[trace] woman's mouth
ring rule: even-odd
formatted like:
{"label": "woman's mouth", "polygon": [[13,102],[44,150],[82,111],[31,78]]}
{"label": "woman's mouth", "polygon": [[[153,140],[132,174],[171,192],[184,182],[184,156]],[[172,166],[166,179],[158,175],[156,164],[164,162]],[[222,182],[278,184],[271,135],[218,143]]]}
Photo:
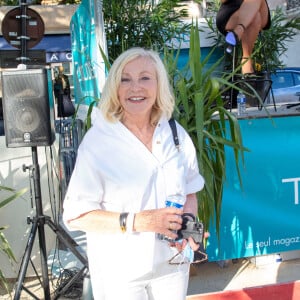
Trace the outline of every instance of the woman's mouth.
{"label": "woman's mouth", "polygon": [[127,99],[130,101],[136,102],[145,100],[145,97],[131,97]]}

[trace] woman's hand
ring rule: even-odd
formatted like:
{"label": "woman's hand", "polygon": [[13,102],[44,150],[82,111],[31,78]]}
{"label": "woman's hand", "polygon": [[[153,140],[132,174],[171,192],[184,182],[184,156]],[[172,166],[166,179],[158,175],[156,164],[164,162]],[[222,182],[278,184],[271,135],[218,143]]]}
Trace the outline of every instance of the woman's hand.
{"label": "woman's hand", "polygon": [[140,212],[135,215],[135,219],[134,223],[133,230],[139,232],[153,232],[162,234],[174,240],[177,236],[176,231],[181,229],[182,220],[181,216],[183,212],[182,210],[174,207],[166,207],[166,208],[147,210]]}

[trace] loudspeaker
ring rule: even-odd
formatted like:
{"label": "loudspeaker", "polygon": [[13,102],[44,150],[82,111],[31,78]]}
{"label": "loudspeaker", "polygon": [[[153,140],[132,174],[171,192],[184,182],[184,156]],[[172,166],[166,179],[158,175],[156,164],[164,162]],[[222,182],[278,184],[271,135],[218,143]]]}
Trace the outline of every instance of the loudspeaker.
{"label": "loudspeaker", "polygon": [[47,69],[27,69],[23,70],[7,70],[2,72],[2,87],[3,103],[4,125],[7,147],[21,147],[44,146],[48,146],[52,144],[55,138],[53,120],[51,123],[47,73]]}

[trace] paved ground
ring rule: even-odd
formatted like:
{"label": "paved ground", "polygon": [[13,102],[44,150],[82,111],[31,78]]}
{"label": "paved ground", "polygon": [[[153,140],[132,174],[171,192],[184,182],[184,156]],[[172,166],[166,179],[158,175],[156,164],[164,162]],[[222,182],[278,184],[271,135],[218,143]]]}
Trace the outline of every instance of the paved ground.
{"label": "paved ground", "polygon": [[276,262],[276,257],[272,255],[265,257],[261,257],[256,259],[240,259],[234,263],[231,261],[227,262],[226,266],[222,268],[216,263],[212,262],[193,267],[189,284],[188,295],[193,295],[198,294],[215,292],[227,290],[236,290],[248,287],[259,286],[271,284],[288,282],[300,280],[300,259],[291,259],[280,262]]}
{"label": "paved ground", "polygon": [[[297,252],[297,255],[292,256],[281,262],[276,261],[276,256],[272,255],[250,259],[240,259],[234,262],[230,260],[222,263],[210,262],[198,265],[191,268],[190,281],[188,291],[188,295],[192,295],[215,292],[227,290],[235,290],[247,287],[266,285],[270,284],[288,282],[300,280],[300,259]],[[29,282],[27,286],[32,290],[39,299],[43,299],[43,291],[37,279],[34,279]],[[1,290],[0,295],[0,300],[7,300],[11,298]],[[29,300],[33,298],[22,291],[21,300]],[[61,297],[59,299],[69,299],[71,298]],[[71,299],[80,299],[79,297]]]}

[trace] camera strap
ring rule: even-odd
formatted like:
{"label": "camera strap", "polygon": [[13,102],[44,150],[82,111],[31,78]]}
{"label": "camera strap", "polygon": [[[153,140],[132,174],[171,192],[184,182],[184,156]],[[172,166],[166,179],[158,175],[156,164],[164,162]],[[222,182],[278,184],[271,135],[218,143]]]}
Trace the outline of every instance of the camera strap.
{"label": "camera strap", "polygon": [[[194,251],[194,258],[192,264],[195,264],[207,261],[208,257],[203,247],[203,244],[200,244],[198,250]],[[169,120],[169,124],[172,132],[173,138],[174,143],[176,148],[180,151],[180,144],[177,131],[176,123],[174,118],[173,117]],[[186,263],[183,259],[179,262],[175,262],[177,256],[182,254],[183,253],[179,252],[173,256],[169,261],[169,264],[173,264],[178,265],[185,263]],[[191,218],[195,223],[196,221],[195,216],[191,214],[187,213],[186,212],[187,217]]]}
{"label": "camera strap", "polygon": [[179,152],[180,149],[180,144],[177,131],[176,123],[174,118],[171,118],[169,121],[169,123],[172,133],[175,146]]}

